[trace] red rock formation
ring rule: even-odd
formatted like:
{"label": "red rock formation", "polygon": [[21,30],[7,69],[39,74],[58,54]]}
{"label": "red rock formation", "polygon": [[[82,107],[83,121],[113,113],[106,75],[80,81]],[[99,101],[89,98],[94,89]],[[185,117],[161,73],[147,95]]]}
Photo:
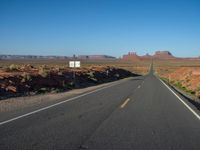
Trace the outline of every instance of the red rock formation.
{"label": "red rock formation", "polygon": [[137,55],[136,52],[130,52],[126,55],[125,56],[124,54],[122,59],[127,60],[139,60],[140,58],[141,57]]}
{"label": "red rock formation", "polygon": [[122,59],[126,60],[130,60],[134,61],[137,60],[152,59],[152,58],[155,59],[173,59],[177,58],[175,57],[168,51],[156,51],[154,55],[150,55],[147,53],[146,55],[140,56],[137,55],[136,52],[130,52],[126,55],[125,56],[124,54]]}
{"label": "red rock formation", "polygon": [[154,58],[159,59],[171,59],[176,58],[168,51],[156,51],[154,55],[153,56]]}

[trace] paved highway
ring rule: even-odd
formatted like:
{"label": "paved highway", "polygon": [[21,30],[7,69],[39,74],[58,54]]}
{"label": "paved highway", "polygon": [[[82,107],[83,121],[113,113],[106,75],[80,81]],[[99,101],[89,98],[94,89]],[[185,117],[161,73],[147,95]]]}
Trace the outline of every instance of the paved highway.
{"label": "paved highway", "polygon": [[48,150],[108,150],[165,150],[200,150],[200,123],[199,112],[182,97],[172,91],[155,76],[151,68],[149,75],[129,79],[102,89],[68,100],[58,104],[52,105],[28,114],[21,115],[16,118],[10,118],[6,121],[0,122],[0,150]]}

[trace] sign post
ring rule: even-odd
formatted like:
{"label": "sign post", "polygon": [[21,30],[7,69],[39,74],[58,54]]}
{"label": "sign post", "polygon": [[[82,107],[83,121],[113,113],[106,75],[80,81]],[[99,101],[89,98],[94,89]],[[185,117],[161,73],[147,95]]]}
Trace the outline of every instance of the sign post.
{"label": "sign post", "polygon": [[[71,68],[80,68],[81,64],[80,61],[69,61],[69,67]],[[76,74],[74,69],[73,69],[73,74],[74,84],[76,87]]]}

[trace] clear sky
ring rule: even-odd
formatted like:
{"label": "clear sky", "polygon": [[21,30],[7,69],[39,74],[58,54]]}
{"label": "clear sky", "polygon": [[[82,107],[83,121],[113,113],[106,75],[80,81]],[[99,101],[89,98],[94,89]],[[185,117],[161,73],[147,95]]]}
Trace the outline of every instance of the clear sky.
{"label": "clear sky", "polygon": [[147,53],[153,54],[155,50],[168,50],[176,56],[190,57],[193,56],[200,56],[200,0],[0,0],[0,54],[20,54],[51,55],[96,54],[104,54],[116,56],[120,56],[130,51],[135,51],[140,55]]}

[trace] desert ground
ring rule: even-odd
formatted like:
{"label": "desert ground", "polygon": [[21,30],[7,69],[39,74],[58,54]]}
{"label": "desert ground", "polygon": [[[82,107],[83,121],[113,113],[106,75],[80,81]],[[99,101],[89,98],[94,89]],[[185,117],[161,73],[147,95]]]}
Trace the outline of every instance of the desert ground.
{"label": "desert ground", "polygon": [[162,79],[166,81],[170,84],[174,86],[183,91],[191,96],[198,97],[196,98],[200,99],[200,60],[198,59],[176,59],[174,60],[158,60],[154,61],[155,71]]}
{"label": "desert ground", "polygon": [[[71,69],[68,65],[69,60],[61,60],[60,59],[56,60],[0,60],[0,85],[1,89],[0,94],[1,99],[5,99],[11,97],[32,95],[41,94],[51,92],[55,93],[67,91],[74,89],[87,87],[120,79],[124,78],[148,73],[150,61],[135,61],[113,60],[85,60],[81,61],[81,68]],[[75,80],[74,77],[74,71],[75,73]]]}
{"label": "desert ground", "polygon": [[[81,68],[71,69],[68,65],[69,60],[65,59],[49,60],[28,60],[0,60],[0,73],[1,99],[6,99],[4,98],[15,96],[32,95],[50,92],[59,92],[68,91],[75,88],[81,88],[99,84],[117,80],[123,78],[133,75],[144,75],[148,73],[150,64],[152,63],[152,59],[140,60],[133,60],[131,61],[119,59],[107,60],[81,60]],[[155,73],[170,84],[178,88],[188,94],[196,98],[200,99],[200,59],[154,59],[153,62]],[[76,73],[76,80],[73,79],[73,74],[74,70]]]}

